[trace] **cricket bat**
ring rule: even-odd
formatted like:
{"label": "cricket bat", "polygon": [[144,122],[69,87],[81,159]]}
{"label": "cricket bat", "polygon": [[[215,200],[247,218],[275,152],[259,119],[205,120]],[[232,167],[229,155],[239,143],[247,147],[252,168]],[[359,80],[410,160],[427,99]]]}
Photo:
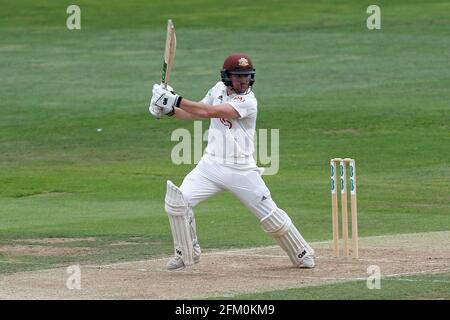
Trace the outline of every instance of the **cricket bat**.
{"label": "cricket bat", "polygon": [[168,19],[167,25],[166,42],[165,46],[164,59],[162,69],[162,83],[166,89],[170,78],[170,73],[174,58],[176,49],[176,37],[175,32],[174,25],[171,19]]}

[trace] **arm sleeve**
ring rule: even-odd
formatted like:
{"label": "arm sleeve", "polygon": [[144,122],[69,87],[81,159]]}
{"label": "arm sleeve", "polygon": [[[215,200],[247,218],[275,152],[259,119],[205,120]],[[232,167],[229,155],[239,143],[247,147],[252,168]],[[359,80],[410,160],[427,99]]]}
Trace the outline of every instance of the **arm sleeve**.
{"label": "arm sleeve", "polygon": [[213,93],[215,86],[210,89],[209,90],[205,96],[201,101],[201,102],[205,104],[212,105],[214,100]]}
{"label": "arm sleeve", "polygon": [[255,115],[257,112],[257,102],[255,98],[238,95],[239,96],[235,96],[232,100],[228,102],[239,114],[240,115],[240,119],[251,116]]}

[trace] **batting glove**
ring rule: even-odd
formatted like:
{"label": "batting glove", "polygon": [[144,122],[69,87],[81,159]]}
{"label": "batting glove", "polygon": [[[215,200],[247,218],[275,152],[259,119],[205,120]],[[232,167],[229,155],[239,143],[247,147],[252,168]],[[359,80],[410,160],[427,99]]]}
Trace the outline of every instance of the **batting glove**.
{"label": "batting glove", "polygon": [[[156,119],[160,119],[162,114],[163,114],[163,110],[162,108],[155,105],[156,99],[152,96],[149,106],[149,111]],[[169,85],[167,84],[166,86],[167,90],[168,90],[173,93],[173,88]]]}
{"label": "batting glove", "polygon": [[156,119],[160,119],[162,114],[162,108],[159,107],[155,105],[153,100],[151,100],[149,107],[149,111]]}
{"label": "batting glove", "polygon": [[181,96],[177,95],[170,91],[171,87],[165,88],[162,85],[156,84],[153,87],[153,95],[152,100],[156,106],[161,108],[163,113],[169,116],[173,116],[175,113],[175,108],[179,106],[181,102],[182,98]]}

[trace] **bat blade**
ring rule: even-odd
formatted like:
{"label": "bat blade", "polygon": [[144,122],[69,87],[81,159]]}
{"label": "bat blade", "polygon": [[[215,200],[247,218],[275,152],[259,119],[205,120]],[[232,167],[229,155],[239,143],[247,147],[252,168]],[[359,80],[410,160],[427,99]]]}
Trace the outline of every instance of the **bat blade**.
{"label": "bat blade", "polygon": [[166,40],[164,58],[162,72],[162,84],[166,87],[169,82],[170,77],[170,73],[174,58],[176,49],[176,38],[174,25],[171,19],[168,19],[167,26]]}

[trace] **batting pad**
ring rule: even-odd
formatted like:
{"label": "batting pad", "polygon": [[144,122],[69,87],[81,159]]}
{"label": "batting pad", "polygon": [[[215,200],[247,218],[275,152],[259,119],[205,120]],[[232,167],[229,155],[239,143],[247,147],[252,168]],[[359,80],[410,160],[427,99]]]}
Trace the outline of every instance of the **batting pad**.
{"label": "batting pad", "polygon": [[314,253],[313,249],[307,243],[293,224],[286,212],[279,208],[276,208],[267,216],[260,221],[262,227],[265,232],[270,234],[277,242],[282,249],[287,253],[292,263],[297,266],[301,263],[302,259],[307,253],[313,255]]}
{"label": "batting pad", "polygon": [[165,200],[165,209],[168,215],[175,247],[175,255],[181,258],[186,266],[193,265],[194,261],[193,257],[194,253],[193,244],[194,239],[189,222],[188,211],[188,206],[185,201],[181,190],[170,181],[167,181],[167,190]]}

